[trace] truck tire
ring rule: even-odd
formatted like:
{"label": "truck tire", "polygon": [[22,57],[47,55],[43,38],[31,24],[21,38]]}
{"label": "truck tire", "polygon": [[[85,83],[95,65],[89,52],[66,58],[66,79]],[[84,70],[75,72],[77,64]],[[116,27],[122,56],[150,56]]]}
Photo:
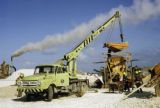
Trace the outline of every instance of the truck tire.
{"label": "truck tire", "polygon": [[78,97],[82,97],[85,93],[86,92],[87,84],[84,82],[79,82],[77,87],[78,89],[76,93],[77,98]]}
{"label": "truck tire", "polygon": [[51,101],[53,98],[54,91],[52,86],[48,86],[50,87],[47,89],[47,101]]}

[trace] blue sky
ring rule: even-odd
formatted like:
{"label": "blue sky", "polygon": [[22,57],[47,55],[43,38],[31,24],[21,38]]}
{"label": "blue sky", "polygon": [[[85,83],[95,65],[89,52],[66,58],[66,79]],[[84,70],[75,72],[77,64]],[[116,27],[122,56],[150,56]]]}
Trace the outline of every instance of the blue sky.
{"label": "blue sky", "polygon": [[[54,34],[66,32],[73,29],[74,27],[87,22],[96,17],[97,15],[109,12],[114,8],[121,6],[126,7],[131,7],[134,1],[130,0],[76,0],[0,0],[0,38],[0,61],[6,60],[9,64],[11,54],[15,51],[28,43],[32,42],[32,43],[41,41],[48,35],[54,35]],[[137,64],[142,66],[149,65],[153,65],[160,61],[160,55],[159,57],[160,50],[160,46],[159,42],[160,38],[159,33],[160,35],[160,16],[158,12],[156,16],[150,17],[135,24],[128,24],[128,22],[123,25],[124,32],[126,39],[129,43],[129,47],[128,51],[133,52],[133,58],[137,58],[141,60]],[[72,49],[75,45],[81,41],[79,38],[74,40],[69,44],[65,45],[65,44],[55,46],[59,49],[52,49],[52,47],[43,51],[34,51],[26,53],[21,56],[14,59],[14,65],[18,68],[33,68],[35,65],[49,63],[53,63],[57,59],[62,58],[64,54]],[[81,70],[87,71],[91,71],[95,68],[99,68],[91,63],[99,60],[99,61],[103,59],[102,53],[107,51],[102,48],[104,42],[107,41],[107,32],[104,32],[101,37],[97,39],[86,48],[83,51],[78,60],[79,68]],[[118,35],[118,30],[116,30],[113,37],[119,39],[116,35]],[[151,3],[159,0],[147,0]],[[96,54],[90,54],[91,51]],[[139,1],[145,1],[141,0]]]}

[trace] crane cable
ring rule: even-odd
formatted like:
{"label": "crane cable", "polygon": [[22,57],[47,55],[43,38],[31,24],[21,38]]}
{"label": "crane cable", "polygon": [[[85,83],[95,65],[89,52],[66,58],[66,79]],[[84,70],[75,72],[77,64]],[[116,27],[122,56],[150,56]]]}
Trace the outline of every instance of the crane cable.
{"label": "crane cable", "polygon": [[[118,20],[120,32],[120,36],[121,42],[124,42],[123,30],[121,21],[121,17],[119,17]],[[115,22],[117,21],[113,21],[111,27],[111,28],[108,34],[109,36],[108,35],[109,39],[110,41],[111,36],[113,33],[114,28],[115,26]],[[108,54],[107,54],[109,58],[111,56],[110,53],[111,55],[111,51],[112,50],[108,49]]]}
{"label": "crane cable", "polygon": [[115,21],[113,21],[111,25],[109,30],[108,31],[108,41],[112,40],[111,39],[111,35],[112,36],[115,25]]}
{"label": "crane cable", "polygon": [[118,18],[118,19],[120,31],[120,34],[121,42],[124,42],[123,31],[121,20],[121,17]]}
{"label": "crane cable", "polygon": [[[112,40],[111,39],[111,37],[113,33],[113,31],[115,27],[115,22],[117,21],[113,21],[111,25],[110,29],[108,33],[108,37],[109,37],[108,41]],[[108,49],[107,56],[110,57],[111,57],[111,51],[112,50]]]}

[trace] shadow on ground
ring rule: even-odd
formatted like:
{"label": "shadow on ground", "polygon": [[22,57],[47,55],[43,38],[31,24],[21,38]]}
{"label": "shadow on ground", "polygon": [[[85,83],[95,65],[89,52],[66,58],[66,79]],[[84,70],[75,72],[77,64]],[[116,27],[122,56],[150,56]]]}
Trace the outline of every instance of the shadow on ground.
{"label": "shadow on ground", "polygon": [[103,92],[101,93],[112,94],[123,94],[116,91],[114,92],[105,91],[107,92]]}
{"label": "shadow on ground", "polygon": [[[140,93],[136,92],[129,96],[128,98],[133,98],[134,97],[142,99],[148,99],[153,97],[154,96],[155,96],[153,93],[145,91],[142,92],[144,93]],[[126,93],[126,95],[127,95],[127,94]]]}
{"label": "shadow on ground", "polygon": [[40,97],[32,97],[31,101],[27,101],[26,98],[26,96],[24,96],[19,98],[13,99],[12,98],[13,101],[22,102],[32,102],[41,101],[45,101],[45,99],[44,98],[39,96]]}
{"label": "shadow on ground", "polygon": [[[12,98],[13,101],[22,102],[33,102],[40,101],[44,101],[48,102],[46,98],[47,97],[41,96],[32,96],[30,101],[28,101],[26,100],[26,96],[24,96],[19,98],[13,99]],[[74,97],[75,96],[64,93],[59,94],[57,97],[53,98],[54,99],[63,99],[64,97],[68,98],[66,97],[72,97],[70,96]]]}

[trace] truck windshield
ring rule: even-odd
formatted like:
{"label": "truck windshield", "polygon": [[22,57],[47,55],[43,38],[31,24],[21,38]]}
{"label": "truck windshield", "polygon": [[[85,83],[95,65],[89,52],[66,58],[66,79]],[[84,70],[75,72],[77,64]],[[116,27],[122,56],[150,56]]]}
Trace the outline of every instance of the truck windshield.
{"label": "truck windshield", "polygon": [[42,73],[54,73],[54,71],[53,67],[49,66],[38,66],[40,67],[36,67],[35,70],[35,74]]}

